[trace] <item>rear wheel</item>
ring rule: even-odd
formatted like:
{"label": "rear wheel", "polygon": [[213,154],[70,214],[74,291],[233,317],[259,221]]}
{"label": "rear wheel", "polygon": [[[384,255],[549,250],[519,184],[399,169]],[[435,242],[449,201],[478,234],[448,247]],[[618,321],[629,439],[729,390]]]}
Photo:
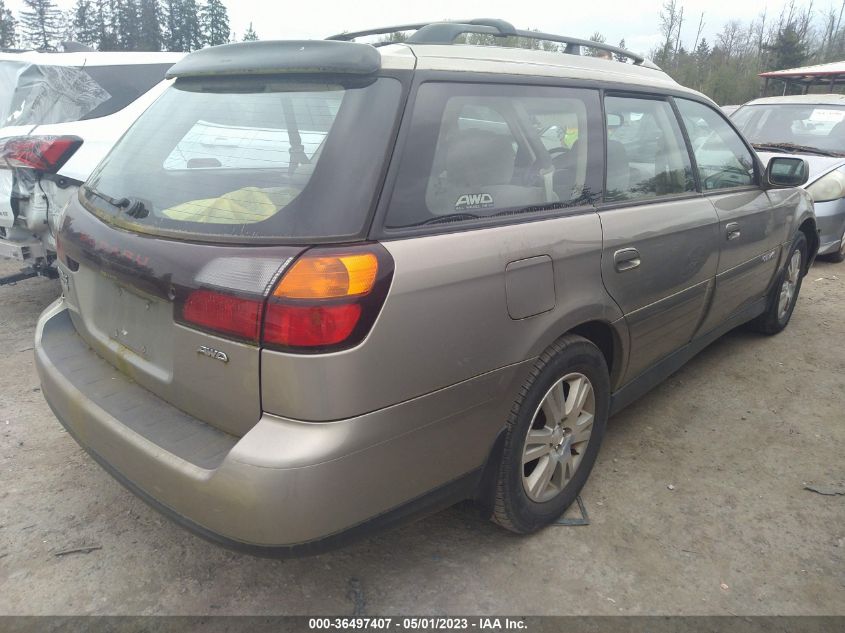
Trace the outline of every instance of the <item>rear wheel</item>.
{"label": "rear wheel", "polygon": [[603,355],[597,347],[583,337],[568,335],[563,337],[541,357],[513,407],[506,432],[505,444],[497,478],[493,520],[507,529],[520,533],[530,533],[557,519],[574,500],[586,481],[594,463],[604,434],[609,410],[610,391],[608,369]]}
{"label": "rear wheel", "polygon": [[766,311],[753,322],[755,329],[769,335],[776,334],[785,329],[789,322],[797,301],[803,278],[804,265],[807,260],[807,242],[805,234],[800,231],[792,242],[785,264],[778,277],[777,281],[770,294]]}

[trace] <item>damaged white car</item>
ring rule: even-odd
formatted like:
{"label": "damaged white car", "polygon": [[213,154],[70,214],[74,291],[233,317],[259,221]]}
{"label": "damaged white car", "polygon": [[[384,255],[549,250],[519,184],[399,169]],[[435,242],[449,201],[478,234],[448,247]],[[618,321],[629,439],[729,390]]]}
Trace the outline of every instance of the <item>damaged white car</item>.
{"label": "damaged white car", "polygon": [[36,275],[55,276],[55,229],[57,217],[67,201],[131,124],[161,93],[167,84],[163,77],[168,68],[183,57],[184,53],[115,53],[93,52],[54,53],[27,52],[0,54],[0,258],[19,260],[25,267],[21,273],[0,280],[0,284]]}

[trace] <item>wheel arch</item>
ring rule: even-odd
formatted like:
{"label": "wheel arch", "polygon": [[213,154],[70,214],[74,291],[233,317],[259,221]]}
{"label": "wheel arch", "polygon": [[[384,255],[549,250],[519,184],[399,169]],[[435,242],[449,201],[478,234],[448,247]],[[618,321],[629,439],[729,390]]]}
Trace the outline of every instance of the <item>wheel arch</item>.
{"label": "wheel arch", "polygon": [[810,267],[815,259],[820,245],[820,240],[815,219],[813,216],[806,216],[801,222],[797,230],[805,234],[808,245],[808,256],[805,266],[804,275],[808,272]]}
{"label": "wheel arch", "polygon": [[559,320],[545,328],[543,335],[536,339],[528,357],[539,357],[565,335],[574,334],[582,337],[596,345],[602,353],[607,364],[610,376],[611,391],[615,391],[620,385],[628,362],[628,332],[623,316],[616,306],[602,306],[594,305],[580,311],[576,314],[571,314],[565,319]]}
{"label": "wheel arch", "polygon": [[622,373],[624,354],[624,348],[619,330],[610,323],[602,320],[592,320],[580,324],[572,328],[562,335],[575,334],[588,340],[598,347],[604,357],[608,367],[610,377],[611,389],[617,385]]}

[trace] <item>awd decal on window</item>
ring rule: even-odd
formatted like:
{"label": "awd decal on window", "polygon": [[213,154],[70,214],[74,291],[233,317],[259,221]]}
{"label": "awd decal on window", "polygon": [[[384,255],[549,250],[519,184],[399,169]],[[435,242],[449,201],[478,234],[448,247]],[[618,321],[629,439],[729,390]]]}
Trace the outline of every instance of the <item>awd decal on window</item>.
{"label": "awd decal on window", "polygon": [[488,193],[474,193],[472,194],[464,194],[459,197],[455,204],[455,210],[458,211],[487,208],[494,206],[494,201],[492,195]]}

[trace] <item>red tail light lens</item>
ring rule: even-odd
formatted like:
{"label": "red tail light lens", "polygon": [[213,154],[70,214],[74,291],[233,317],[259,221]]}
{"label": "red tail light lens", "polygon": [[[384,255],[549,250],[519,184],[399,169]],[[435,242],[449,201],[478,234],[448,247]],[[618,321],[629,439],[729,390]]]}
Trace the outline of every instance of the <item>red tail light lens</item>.
{"label": "red tail light lens", "polygon": [[343,249],[314,248],[301,255],[281,276],[269,298],[241,296],[228,292],[204,288],[190,291],[177,310],[177,320],[187,325],[269,348],[302,353],[326,352],[349,348],[361,342],[372,328],[387,295],[393,274],[393,261],[386,249],[377,243]]}
{"label": "red tail light lens", "polygon": [[263,308],[263,299],[244,298],[229,294],[205,289],[200,289],[192,292],[188,295],[182,307],[182,320],[192,325],[205,329],[234,336],[256,344],[258,341]]}
{"label": "red tail light lens", "polygon": [[289,351],[306,352],[334,351],[351,347],[363,340],[370,330],[386,298],[393,272],[393,260],[381,245],[375,244],[347,249],[313,249],[300,257],[281,277],[267,303],[264,320],[262,342],[265,346]]}
{"label": "red tail light lens", "polygon": [[81,138],[74,136],[28,136],[24,137],[12,137],[0,141],[0,168],[6,168],[13,169],[17,168],[34,169],[50,173],[54,173],[63,166],[83,142]]}
{"label": "red tail light lens", "polygon": [[359,321],[362,311],[360,304],[286,306],[275,303],[270,303],[266,312],[263,338],[265,342],[275,343],[285,347],[324,347],[338,344],[349,338]]}

